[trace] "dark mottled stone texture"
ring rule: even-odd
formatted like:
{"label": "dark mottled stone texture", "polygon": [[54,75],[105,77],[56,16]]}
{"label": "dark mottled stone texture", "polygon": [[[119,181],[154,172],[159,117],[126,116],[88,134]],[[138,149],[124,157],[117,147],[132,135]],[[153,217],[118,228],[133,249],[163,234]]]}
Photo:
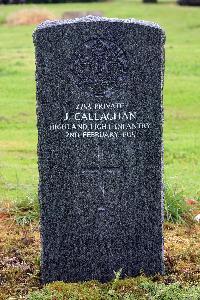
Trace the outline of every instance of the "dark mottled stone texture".
{"label": "dark mottled stone texture", "polygon": [[157,0],[143,0],[143,3],[157,3]]}
{"label": "dark mottled stone texture", "polygon": [[[39,185],[39,196],[41,208],[42,264],[42,278],[44,283],[57,280],[74,281],[96,279],[103,281],[112,279],[115,271],[122,269],[122,276],[134,276],[142,270],[148,274],[163,273],[163,239],[162,234],[163,212],[163,190],[162,125],[163,121],[162,100],[163,67],[164,63],[164,33],[158,25],[145,21],[111,19],[89,16],[84,18],[64,21],[46,22],[38,26],[34,34],[36,53],[37,109],[39,139],[38,143]],[[67,113],[70,119],[64,121]]]}
{"label": "dark mottled stone texture", "polygon": [[200,0],[177,0],[177,4],[181,5],[196,6],[200,6]]}

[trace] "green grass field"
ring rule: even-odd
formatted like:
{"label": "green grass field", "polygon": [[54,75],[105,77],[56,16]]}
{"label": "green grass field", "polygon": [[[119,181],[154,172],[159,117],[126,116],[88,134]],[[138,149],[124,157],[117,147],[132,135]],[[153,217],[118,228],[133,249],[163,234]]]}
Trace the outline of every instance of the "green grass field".
{"label": "green grass field", "polygon": [[[111,1],[107,3],[77,4],[59,4],[39,5],[51,11],[59,18],[64,11],[75,10],[101,10],[105,16],[126,18],[130,17],[158,22],[166,31],[167,38],[166,47],[166,66],[164,96],[165,118],[164,136],[165,154],[165,180],[171,185],[183,189],[186,197],[199,198],[200,194],[200,100],[200,9],[193,7],[181,7],[173,3],[144,4],[129,0],[125,1]],[[35,26],[22,26],[10,27],[3,23],[7,15],[23,7],[18,5],[0,6],[0,140],[0,194],[3,201],[18,200],[36,192],[38,178],[36,149],[37,141],[36,118],[35,113],[34,50],[32,42],[32,33]],[[29,5],[25,8],[33,6]]]}

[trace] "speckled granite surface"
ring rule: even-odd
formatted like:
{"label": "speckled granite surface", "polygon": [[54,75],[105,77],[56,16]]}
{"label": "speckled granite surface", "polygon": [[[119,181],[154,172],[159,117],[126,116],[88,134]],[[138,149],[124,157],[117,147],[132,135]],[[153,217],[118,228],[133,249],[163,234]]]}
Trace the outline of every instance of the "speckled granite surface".
{"label": "speckled granite surface", "polygon": [[80,19],[60,21],[47,21],[38,26],[34,34],[34,42],[36,50],[37,110],[38,124],[38,139],[39,195],[41,211],[42,261],[42,279],[45,283],[57,280],[72,281],[80,281],[94,279],[105,281],[112,279],[115,271],[122,269],[122,276],[134,276],[142,270],[148,274],[163,273],[163,238],[162,233],[163,211],[163,161],[162,128],[163,119],[162,96],[164,61],[164,32],[157,24],[130,19],[124,20],[88,16]]}

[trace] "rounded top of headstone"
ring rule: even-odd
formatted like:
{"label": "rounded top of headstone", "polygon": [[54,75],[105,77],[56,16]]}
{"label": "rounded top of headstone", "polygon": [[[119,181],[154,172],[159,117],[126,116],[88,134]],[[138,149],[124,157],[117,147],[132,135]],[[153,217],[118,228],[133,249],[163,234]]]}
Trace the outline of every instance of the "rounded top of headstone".
{"label": "rounded top of headstone", "polygon": [[141,20],[137,20],[132,18],[124,19],[114,18],[110,18],[98,16],[88,15],[88,16],[77,18],[71,19],[57,20],[53,21],[47,20],[37,26],[36,31],[45,29],[47,28],[61,26],[69,24],[84,23],[89,23],[93,22],[94,23],[103,22],[120,23],[138,25],[146,27],[150,27],[158,30],[164,37],[165,35],[164,30],[156,23],[148,21]]}

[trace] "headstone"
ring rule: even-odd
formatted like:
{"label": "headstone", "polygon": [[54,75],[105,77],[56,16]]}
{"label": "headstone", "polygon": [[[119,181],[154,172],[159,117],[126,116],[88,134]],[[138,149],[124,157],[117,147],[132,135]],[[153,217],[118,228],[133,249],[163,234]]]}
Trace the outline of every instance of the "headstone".
{"label": "headstone", "polygon": [[143,3],[157,3],[157,0],[143,0]]}
{"label": "headstone", "polygon": [[42,277],[44,283],[59,280],[74,282],[95,279],[104,282],[113,279],[114,272],[121,270],[121,276],[133,276],[143,272],[147,274],[163,273],[163,237],[162,233],[163,215],[163,161],[162,128],[163,120],[162,93],[164,61],[164,34],[161,28],[153,23],[130,19],[124,20],[88,16],[81,19],[57,21],[47,21],[38,26],[34,34],[34,41],[36,52],[37,108],[38,126],[39,198],[41,207]]}
{"label": "headstone", "polygon": [[191,6],[200,6],[200,0],[177,0],[177,4],[181,5],[185,5],[188,6],[186,5]]}

